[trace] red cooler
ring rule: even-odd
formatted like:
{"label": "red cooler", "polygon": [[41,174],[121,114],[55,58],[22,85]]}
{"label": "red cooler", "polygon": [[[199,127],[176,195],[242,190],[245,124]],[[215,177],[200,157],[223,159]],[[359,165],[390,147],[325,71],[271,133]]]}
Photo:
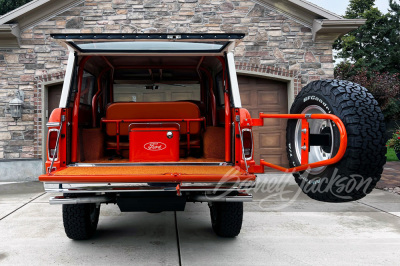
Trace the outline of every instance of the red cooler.
{"label": "red cooler", "polygon": [[131,124],[129,128],[129,161],[134,162],[175,162],[179,161],[179,145],[180,133],[179,124],[161,124]]}

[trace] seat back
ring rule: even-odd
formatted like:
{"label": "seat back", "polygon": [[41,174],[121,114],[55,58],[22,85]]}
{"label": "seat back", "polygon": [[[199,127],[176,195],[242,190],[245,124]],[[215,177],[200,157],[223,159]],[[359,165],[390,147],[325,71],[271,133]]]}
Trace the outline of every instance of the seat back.
{"label": "seat back", "polygon": [[[196,119],[201,118],[200,110],[196,104],[189,102],[148,102],[144,103],[124,102],[110,104],[107,108],[105,120],[117,120],[140,119]],[[190,122],[190,134],[197,135],[195,134],[200,134],[202,122]],[[116,123],[106,123],[106,134],[109,136],[116,136]],[[124,136],[128,136],[128,128],[131,123],[129,122],[120,123],[120,135]],[[187,126],[186,122],[180,121],[180,134],[187,134]]]}

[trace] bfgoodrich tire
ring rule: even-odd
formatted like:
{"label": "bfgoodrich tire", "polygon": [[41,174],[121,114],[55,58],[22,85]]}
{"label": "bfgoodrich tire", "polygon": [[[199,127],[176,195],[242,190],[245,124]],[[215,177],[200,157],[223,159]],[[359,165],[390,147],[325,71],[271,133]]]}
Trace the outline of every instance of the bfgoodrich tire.
{"label": "bfgoodrich tire", "polygon": [[[65,204],[62,209],[63,215],[63,222],[66,235],[71,239],[76,240],[86,240],[91,238],[95,234],[97,227],[99,218],[100,210],[100,205],[96,206],[96,204]],[[64,196],[73,197],[74,194],[64,194]]]}
{"label": "bfgoodrich tire", "polygon": [[[300,91],[291,108],[290,113],[294,114],[303,113],[322,113],[333,114],[339,117],[344,124],[348,135],[348,143],[346,153],[340,162],[334,165],[309,170],[294,174],[297,183],[308,196],[319,201],[332,202],[342,202],[358,200],[370,193],[380,178],[386,159],[385,155],[386,151],[385,125],[383,114],[372,94],[368,92],[366,88],[352,82],[335,80],[323,80],[310,83]],[[311,162],[332,158],[337,153],[339,146],[339,134],[335,123],[323,120],[310,120],[310,134],[324,134],[329,136],[329,145],[323,146],[310,146],[309,158]],[[301,156],[299,137],[301,133],[301,126],[299,120],[289,120],[287,127],[287,151],[290,167],[300,166]]]}
{"label": "bfgoodrich tire", "polygon": [[210,213],[211,217],[212,227],[214,231],[218,236],[231,238],[236,236],[240,233],[242,225],[243,215],[243,202],[214,202],[210,204]]}

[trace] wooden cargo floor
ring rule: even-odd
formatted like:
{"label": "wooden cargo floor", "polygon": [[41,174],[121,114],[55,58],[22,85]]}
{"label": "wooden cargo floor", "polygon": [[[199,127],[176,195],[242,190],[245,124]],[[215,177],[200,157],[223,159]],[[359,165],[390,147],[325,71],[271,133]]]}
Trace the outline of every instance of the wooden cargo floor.
{"label": "wooden cargo floor", "polygon": [[170,174],[195,175],[238,175],[245,174],[245,172],[239,168],[234,167],[230,166],[111,166],[107,167],[101,166],[96,167],[69,167],[63,170],[55,172],[55,176],[89,176],[112,175],[159,175]]}

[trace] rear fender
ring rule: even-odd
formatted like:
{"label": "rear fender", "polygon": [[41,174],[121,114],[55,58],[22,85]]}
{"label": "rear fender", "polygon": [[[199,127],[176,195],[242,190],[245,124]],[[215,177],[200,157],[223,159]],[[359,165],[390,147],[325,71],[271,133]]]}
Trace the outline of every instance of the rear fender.
{"label": "rear fender", "polygon": [[[53,110],[50,116],[48,123],[46,124],[48,132],[47,136],[46,147],[46,153],[47,159],[45,164],[46,168],[46,173],[50,173],[49,172],[52,162],[52,160],[49,155],[49,140],[50,132],[56,132],[60,134],[59,138],[59,142],[57,151],[57,155],[52,167],[52,171],[59,169],[66,166],[67,157],[66,156],[66,143],[67,127],[69,119],[68,120],[69,114],[69,109],[65,108],[58,108]],[[61,127],[61,132],[59,132]]]}
{"label": "rear fender", "polygon": [[[243,108],[235,108],[235,119],[234,117],[235,124],[235,151],[236,165],[243,169],[247,168],[249,173],[264,173],[264,166],[256,165],[254,158],[254,141],[252,129],[253,128],[251,115],[247,109]],[[251,135],[252,149],[250,159],[248,156],[245,161],[242,143],[243,133],[245,131],[250,131]]]}

